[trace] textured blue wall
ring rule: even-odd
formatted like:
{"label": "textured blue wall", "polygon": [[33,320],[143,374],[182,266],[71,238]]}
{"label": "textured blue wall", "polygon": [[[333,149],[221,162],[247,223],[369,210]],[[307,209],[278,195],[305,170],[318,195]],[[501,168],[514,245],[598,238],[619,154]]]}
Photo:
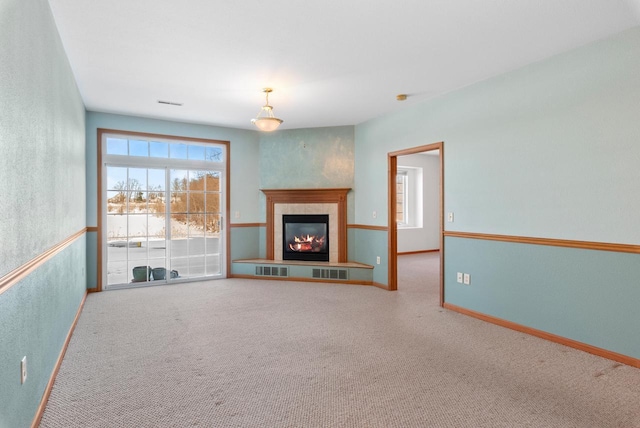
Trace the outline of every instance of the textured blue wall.
{"label": "textured blue wall", "polygon": [[354,135],[352,126],[290,130],[261,134],[260,145],[260,184],[262,188],[270,189],[289,188],[338,188],[353,187],[354,179]]}
{"label": "textured blue wall", "polygon": [[[65,340],[85,292],[85,276],[83,272],[86,257],[84,240],[82,236],[72,244],[0,296],[0,377],[0,428],[28,427],[32,422]],[[24,384],[20,383],[20,362],[23,356],[27,356],[27,378]]]}
{"label": "textured blue wall", "polygon": [[[444,141],[444,174],[445,212],[455,212],[455,222],[444,224],[447,231],[455,231],[632,244],[640,244],[638,221],[640,198],[635,197],[640,186],[640,72],[640,27],[620,34],[386,116],[356,126],[355,135],[355,223],[385,226],[387,222],[386,180],[387,152]],[[458,240],[445,248],[445,301],[468,308],[629,355],[640,358],[637,347],[626,343],[637,336],[636,326],[640,324],[639,312],[626,303],[638,297],[629,275],[637,271],[640,260],[638,255],[537,246],[518,251],[519,257],[534,257],[524,262],[496,243],[486,243],[480,251],[477,240]],[[358,242],[358,249],[386,253],[386,241],[371,237],[369,242]],[[463,289],[454,281],[457,270],[472,274],[472,286]],[[559,318],[543,308],[552,299],[551,309],[567,314]],[[588,268],[593,264],[612,276],[608,279]],[[620,294],[620,298],[603,298],[605,288]],[[515,280],[515,270],[526,278]],[[533,299],[534,290],[542,294]]]}
{"label": "textured blue wall", "polygon": [[[0,196],[0,279],[85,228],[85,191],[84,108],[46,0],[2,0],[0,17],[0,147]],[[85,291],[85,238],[82,234],[76,241],[0,295],[0,427],[20,428],[30,426]],[[27,357],[28,374],[25,384],[20,383],[20,359]]]}
{"label": "textured blue wall", "polygon": [[2,198],[0,205],[0,238],[0,277],[37,256],[47,249],[76,232],[85,226],[84,148],[77,145],[84,139],[84,108],[56,29],[47,0],[24,1],[5,0],[0,18],[0,135],[0,194]]}
{"label": "textured blue wall", "polygon": [[230,234],[231,244],[232,242],[230,256],[231,260],[242,259],[256,259],[261,257],[260,238],[260,227],[237,227],[231,229]]}
{"label": "textured blue wall", "polygon": [[[447,302],[493,316],[632,357],[640,358],[640,342],[636,329],[640,324],[639,301],[640,255],[589,250],[447,237],[445,241],[445,268],[447,284],[445,298]],[[456,283],[456,272],[471,273],[471,286]]]}
{"label": "textured blue wall", "polygon": [[[350,229],[349,236],[353,235],[353,240],[349,242],[349,252],[353,251],[353,255],[351,261],[367,264],[373,266],[373,281],[376,283],[386,285],[388,284],[388,235],[386,231],[382,231],[356,228],[357,229]],[[381,260],[380,265],[376,264],[378,255]]]}
{"label": "textured blue wall", "polygon": [[89,289],[95,289],[97,286],[97,275],[98,275],[96,262],[97,258],[97,252],[98,232],[86,232],[86,246],[87,252],[85,266],[86,264],[86,274],[87,282],[86,287]]}
{"label": "textured blue wall", "polygon": [[[260,187],[264,189],[316,188],[354,188],[354,126],[334,127],[290,130],[261,134],[260,143]],[[347,195],[348,222],[352,221],[354,210],[354,191]],[[264,222],[266,218],[264,194],[261,198],[262,217]]]}
{"label": "textured blue wall", "polygon": [[[380,186],[386,186],[387,152],[444,141],[445,209],[455,213],[455,222],[446,224],[447,230],[491,233],[581,240],[640,244],[640,230],[637,226],[637,213],[640,209],[640,198],[631,197],[640,186],[640,120],[640,72],[640,27],[616,36],[491,79],[405,110],[356,126],[356,223],[387,225],[386,192],[379,192]],[[373,220],[370,213],[378,210],[377,219]]]}

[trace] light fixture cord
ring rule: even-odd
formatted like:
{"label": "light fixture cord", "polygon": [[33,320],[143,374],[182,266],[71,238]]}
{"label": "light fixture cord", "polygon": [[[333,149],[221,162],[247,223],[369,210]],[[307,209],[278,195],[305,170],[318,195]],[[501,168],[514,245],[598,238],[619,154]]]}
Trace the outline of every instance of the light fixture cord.
{"label": "light fixture cord", "polygon": [[267,117],[271,118],[275,117],[273,113],[272,108],[269,104],[269,100],[268,99],[270,91],[264,91],[266,96],[266,103],[261,109],[258,113],[256,119],[259,119],[261,114],[265,111],[267,112]]}

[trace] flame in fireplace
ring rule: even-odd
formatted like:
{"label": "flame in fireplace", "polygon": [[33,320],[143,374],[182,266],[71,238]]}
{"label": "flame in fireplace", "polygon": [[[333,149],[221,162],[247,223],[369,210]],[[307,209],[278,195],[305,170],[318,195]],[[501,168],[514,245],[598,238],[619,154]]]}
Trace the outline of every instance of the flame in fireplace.
{"label": "flame in fireplace", "polygon": [[298,252],[317,252],[321,251],[324,245],[325,240],[325,236],[303,235],[299,237],[294,235],[294,242],[288,244],[291,251]]}

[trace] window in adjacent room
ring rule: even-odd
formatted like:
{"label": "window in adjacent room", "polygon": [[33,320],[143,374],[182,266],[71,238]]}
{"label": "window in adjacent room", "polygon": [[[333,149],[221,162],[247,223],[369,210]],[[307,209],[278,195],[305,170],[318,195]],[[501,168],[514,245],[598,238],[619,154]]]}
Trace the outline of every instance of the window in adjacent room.
{"label": "window in adjacent room", "polygon": [[396,220],[398,227],[404,228],[409,227],[422,227],[423,191],[423,187],[422,183],[423,177],[422,168],[416,167],[403,167],[399,166],[397,170],[396,181],[396,192],[397,196],[396,203]]}
{"label": "window in adjacent room", "polygon": [[396,202],[396,221],[399,226],[405,226],[408,222],[408,197],[407,193],[408,187],[408,176],[407,171],[398,170],[396,177],[396,193],[397,197]]}

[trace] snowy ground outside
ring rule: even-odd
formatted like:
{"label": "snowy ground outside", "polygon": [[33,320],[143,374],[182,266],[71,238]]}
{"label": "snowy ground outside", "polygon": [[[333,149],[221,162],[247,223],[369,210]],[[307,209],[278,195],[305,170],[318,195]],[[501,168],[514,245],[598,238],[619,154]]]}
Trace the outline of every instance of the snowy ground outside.
{"label": "snowy ground outside", "polygon": [[[168,271],[177,270],[181,279],[220,274],[220,243],[219,234],[210,232],[205,235],[203,228],[172,220],[171,225],[171,241],[165,239],[165,218],[150,213],[124,215],[107,215],[107,239],[108,243],[107,262],[107,285],[131,283],[133,268],[138,266],[163,267]],[[170,257],[167,262],[167,251],[170,251]]]}
{"label": "snowy ground outside", "polygon": [[[142,214],[118,215],[107,215],[107,239],[110,241],[116,239],[125,239],[127,236],[132,237],[165,237],[165,217],[152,214],[140,213]],[[188,236],[189,228],[187,224],[171,219],[171,228],[172,236],[179,237],[184,237]],[[203,234],[202,228],[191,226],[191,234]],[[129,229],[127,233],[127,222]]]}

